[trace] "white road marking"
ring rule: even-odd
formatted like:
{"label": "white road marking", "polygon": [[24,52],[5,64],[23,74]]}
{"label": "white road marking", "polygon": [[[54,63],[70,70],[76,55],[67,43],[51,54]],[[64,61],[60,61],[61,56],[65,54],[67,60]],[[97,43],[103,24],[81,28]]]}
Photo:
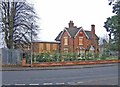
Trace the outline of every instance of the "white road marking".
{"label": "white road marking", "polygon": [[52,85],[54,83],[43,83],[43,85]]}
{"label": "white road marking", "polygon": [[10,84],[4,84],[7,85],[12,85]]}
{"label": "white road marking", "polygon": [[[67,82],[67,84],[72,84],[70,85],[74,84],[72,85],[76,84],[80,84],[85,82]],[[53,85],[53,83],[43,83],[43,85]],[[64,85],[66,83],[56,83],[56,85]],[[28,84],[31,85],[41,85],[39,84]],[[26,85],[24,84],[14,84],[17,85]],[[10,84],[4,84],[7,85],[12,85]],[[113,83],[112,85],[114,85]]]}
{"label": "white road marking", "polygon": [[66,83],[64,83],[55,83],[58,85],[62,85]]}
{"label": "white road marking", "polygon": [[85,82],[76,82],[79,84],[83,83]]}
{"label": "white road marking", "polygon": [[66,82],[69,84],[74,85],[83,83],[85,82]]}
{"label": "white road marking", "polygon": [[75,84],[75,82],[66,82],[69,84]]}
{"label": "white road marking", "polygon": [[28,84],[31,85],[40,85],[38,84]]}
{"label": "white road marking", "polygon": [[26,85],[24,84],[14,84],[17,85]]}
{"label": "white road marking", "polygon": [[111,84],[114,85],[116,84]]}

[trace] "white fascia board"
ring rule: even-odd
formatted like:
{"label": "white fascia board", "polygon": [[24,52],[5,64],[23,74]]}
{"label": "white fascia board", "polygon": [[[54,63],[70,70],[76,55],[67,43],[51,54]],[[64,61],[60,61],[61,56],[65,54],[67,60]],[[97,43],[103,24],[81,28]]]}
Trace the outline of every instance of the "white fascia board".
{"label": "white fascia board", "polygon": [[75,36],[76,37],[78,33],[82,30],[83,30],[83,31],[88,39],[90,38],[88,36],[82,27],[80,29]]}
{"label": "white fascia board", "polygon": [[69,33],[66,28],[63,30],[67,31],[67,32],[71,39],[71,37]]}

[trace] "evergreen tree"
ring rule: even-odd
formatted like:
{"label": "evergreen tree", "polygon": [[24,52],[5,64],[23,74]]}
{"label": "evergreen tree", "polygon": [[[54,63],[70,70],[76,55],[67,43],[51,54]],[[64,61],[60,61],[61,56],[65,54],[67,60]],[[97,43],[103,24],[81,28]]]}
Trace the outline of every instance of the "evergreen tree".
{"label": "evergreen tree", "polygon": [[106,21],[104,26],[106,29],[108,33],[109,31],[110,40],[111,42],[111,35],[115,36],[114,37],[114,40],[116,44],[118,47],[118,59],[120,59],[120,1],[115,2],[114,0],[114,2],[110,2],[109,5],[113,5],[113,13],[115,13],[115,15],[106,19],[108,20]]}

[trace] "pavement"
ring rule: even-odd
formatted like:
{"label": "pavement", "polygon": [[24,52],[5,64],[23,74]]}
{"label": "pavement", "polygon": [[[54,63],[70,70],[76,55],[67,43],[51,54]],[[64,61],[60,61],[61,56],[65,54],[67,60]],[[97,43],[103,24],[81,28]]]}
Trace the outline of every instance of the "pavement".
{"label": "pavement", "polygon": [[0,69],[0,71],[24,71],[37,70],[54,70],[67,69],[75,69],[88,68],[93,68],[102,67],[115,66],[119,64],[117,63],[112,63],[108,64],[101,64],[87,65],[81,65],[67,66],[62,66],[48,67],[2,67],[2,69]]}

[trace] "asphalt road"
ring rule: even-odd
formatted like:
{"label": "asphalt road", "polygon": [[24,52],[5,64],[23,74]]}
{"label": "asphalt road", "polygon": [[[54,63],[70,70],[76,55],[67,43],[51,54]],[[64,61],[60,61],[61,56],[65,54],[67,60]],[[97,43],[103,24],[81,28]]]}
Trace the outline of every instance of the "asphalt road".
{"label": "asphalt road", "polygon": [[118,66],[116,65],[112,66],[102,67],[84,68],[69,69],[47,70],[38,70],[22,71],[2,71],[2,84],[5,85],[118,85]]}

